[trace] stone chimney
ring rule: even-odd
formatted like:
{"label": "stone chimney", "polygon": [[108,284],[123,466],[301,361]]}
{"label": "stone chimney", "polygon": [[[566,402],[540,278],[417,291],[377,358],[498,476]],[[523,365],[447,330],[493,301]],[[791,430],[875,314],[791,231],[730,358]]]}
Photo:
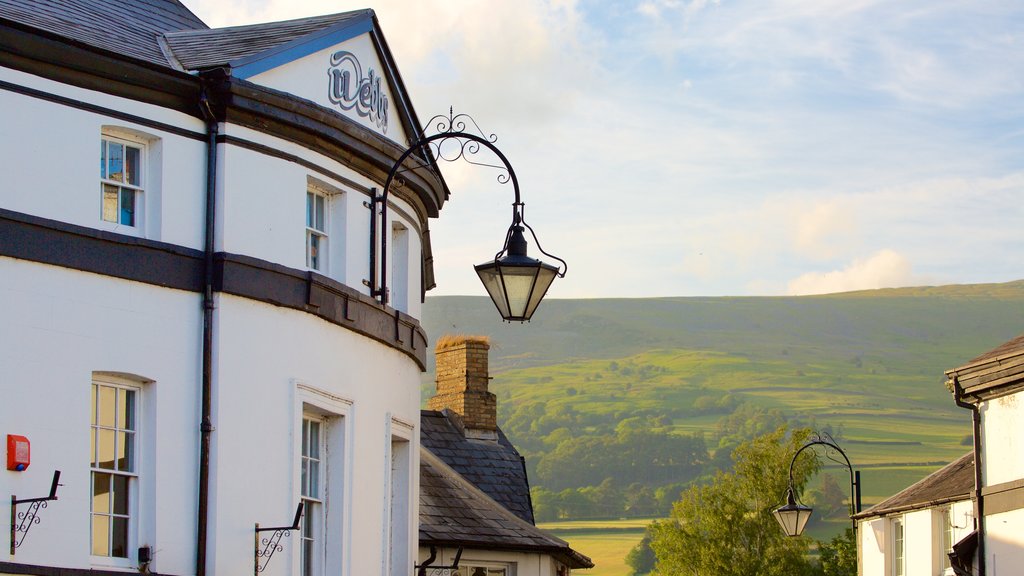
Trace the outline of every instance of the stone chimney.
{"label": "stone chimney", "polygon": [[428,400],[428,409],[441,411],[446,410],[459,416],[466,436],[483,439],[497,439],[496,396],[488,391],[489,376],[488,365],[489,338],[481,336],[442,336],[435,347],[436,369],[436,394]]}

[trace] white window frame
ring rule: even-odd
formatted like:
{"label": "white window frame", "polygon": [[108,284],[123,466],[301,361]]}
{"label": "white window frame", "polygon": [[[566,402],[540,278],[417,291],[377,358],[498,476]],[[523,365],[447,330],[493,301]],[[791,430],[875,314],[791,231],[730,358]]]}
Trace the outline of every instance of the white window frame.
{"label": "white window frame", "polygon": [[330,251],[329,246],[330,241],[329,232],[330,228],[331,196],[318,188],[307,185],[305,218],[306,222],[305,231],[306,268],[328,275]]}
{"label": "white window frame", "polygon": [[385,462],[385,485],[387,489],[385,494],[383,543],[385,574],[392,576],[405,576],[414,556],[417,541],[412,529],[412,516],[415,502],[416,476],[413,471],[418,469],[418,462],[415,456],[415,426],[389,414],[386,431],[387,451]]}
{"label": "white window frame", "polygon": [[409,311],[410,294],[409,267],[409,228],[399,220],[392,220],[390,247],[391,251],[390,264],[390,285],[388,297],[389,304],[395,309],[405,312]]}
{"label": "white window frame", "polygon": [[[146,215],[146,197],[149,155],[149,143],[141,138],[132,138],[125,134],[104,129],[101,133],[99,216],[99,221],[104,228],[122,233],[140,236],[144,234]],[[132,148],[139,150],[137,184],[111,178],[109,167],[109,150],[111,144],[121,146],[123,151]],[[130,191],[133,202],[133,222],[129,224],[121,222],[123,194]],[[116,187],[117,193],[115,200],[113,219],[108,219],[107,187]],[[122,162],[126,163],[127,154],[122,152]]]}
{"label": "white window frame", "polygon": [[324,572],[325,552],[324,527],[325,521],[324,508],[325,504],[326,446],[324,440],[326,424],[322,416],[308,412],[303,412],[300,457],[300,496],[304,506],[299,535],[300,549],[300,576],[322,576]]}
{"label": "white window frame", "polygon": [[[141,448],[144,444],[142,436],[143,390],[141,381],[102,373],[93,373],[90,389],[90,439],[89,512],[89,552],[92,565],[135,568],[139,538],[141,470],[143,466]],[[116,418],[113,427],[97,421],[97,415],[100,408],[96,396],[100,387],[115,390],[115,394],[133,393],[132,428],[126,428]],[[98,474],[106,474],[127,478],[126,514],[113,511],[113,502],[108,504],[107,513],[97,513],[94,509],[94,483]],[[113,556],[112,526],[108,527],[107,554],[94,555],[93,528],[94,516],[118,517],[127,519],[126,536],[124,556]],[[98,462],[99,438],[105,431],[114,435],[116,457],[116,443],[120,433],[131,439],[132,445],[128,470],[96,466]]]}
{"label": "white window frame", "polygon": [[[295,473],[294,480],[296,498],[304,500],[301,469],[302,457],[302,426],[306,419],[317,419],[321,422],[320,469],[320,501],[311,513],[318,514],[320,544],[317,548],[316,574],[348,574],[351,561],[351,492],[353,467],[349,462],[349,455],[353,454],[352,435],[347,430],[353,402],[302,381],[293,379],[295,406]],[[297,545],[293,550],[293,574],[303,574],[303,553]],[[304,511],[301,527],[305,525],[309,511]]]}
{"label": "white window frame", "polygon": [[939,537],[940,548],[939,552],[940,556],[939,560],[940,574],[953,574],[951,563],[948,554],[952,551],[952,547],[955,542],[955,538],[953,518],[953,505],[951,504],[941,510],[938,515],[940,523]]}
{"label": "white window frame", "polygon": [[891,540],[893,553],[891,558],[892,576],[906,576],[906,539],[904,518],[900,516],[891,519],[892,535]]}

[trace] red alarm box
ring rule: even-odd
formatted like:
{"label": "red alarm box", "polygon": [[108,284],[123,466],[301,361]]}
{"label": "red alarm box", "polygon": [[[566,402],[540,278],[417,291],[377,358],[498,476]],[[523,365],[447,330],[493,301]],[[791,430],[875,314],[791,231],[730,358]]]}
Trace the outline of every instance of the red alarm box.
{"label": "red alarm box", "polygon": [[24,471],[30,464],[30,442],[26,437],[18,435],[9,435],[7,437],[7,469],[14,471]]}

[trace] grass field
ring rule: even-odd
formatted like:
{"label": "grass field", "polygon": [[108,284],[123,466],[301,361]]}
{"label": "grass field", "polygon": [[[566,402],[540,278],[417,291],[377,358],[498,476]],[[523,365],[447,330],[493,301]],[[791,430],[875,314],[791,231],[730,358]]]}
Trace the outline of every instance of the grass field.
{"label": "grass field", "polygon": [[640,542],[649,519],[629,519],[625,520],[577,521],[542,523],[537,526],[567,541],[573,549],[591,558],[595,564],[595,569],[574,571],[574,574],[590,576],[629,576],[633,572],[625,563],[625,555]]}

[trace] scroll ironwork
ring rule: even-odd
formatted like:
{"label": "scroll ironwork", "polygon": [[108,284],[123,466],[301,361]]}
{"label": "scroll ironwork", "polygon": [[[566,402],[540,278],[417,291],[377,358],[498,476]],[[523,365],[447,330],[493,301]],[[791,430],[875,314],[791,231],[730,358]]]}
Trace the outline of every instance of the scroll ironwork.
{"label": "scroll ironwork", "polygon": [[[53,501],[58,499],[56,494],[61,473],[59,470],[55,470],[52,481],[49,495],[44,497],[17,500],[16,494],[11,496],[10,537],[10,555],[15,555],[16,549],[22,545],[32,526],[39,524],[42,520],[38,515],[40,509],[46,509],[49,501]],[[27,510],[18,513],[17,508],[21,504],[29,504]]]}

